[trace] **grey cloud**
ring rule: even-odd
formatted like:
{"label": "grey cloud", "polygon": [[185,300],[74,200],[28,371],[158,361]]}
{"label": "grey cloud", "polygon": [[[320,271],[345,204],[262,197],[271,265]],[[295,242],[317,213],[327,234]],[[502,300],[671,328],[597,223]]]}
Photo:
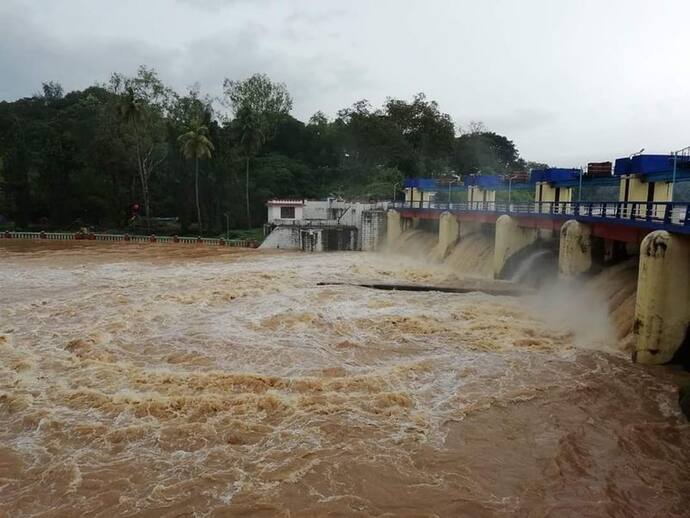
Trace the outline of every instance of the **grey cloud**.
{"label": "grey cloud", "polygon": [[520,133],[526,133],[552,124],[558,120],[558,115],[556,112],[534,108],[525,108],[523,109],[517,109],[503,115],[489,118],[484,121],[489,128],[498,131],[509,134]]}
{"label": "grey cloud", "polygon": [[214,12],[218,12],[224,9],[232,7],[238,4],[245,4],[255,2],[265,3],[272,0],[175,0],[178,4],[198,9]]}
{"label": "grey cloud", "polygon": [[[133,39],[79,38],[66,42],[46,34],[26,16],[18,12],[10,12],[0,18],[0,30],[4,42],[0,60],[0,67],[6,79],[0,83],[0,99],[12,99],[29,95],[39,90],[42,81],[57,80],[68,90],[84,88],[96,82],[106,82],[112,72],[133,73],[140,64],[155,68],[163,79],[179,91],[184,91],[196,83],[200,84],[202,92],[219,98],[222,94],[222,82],[224,78],[241,79],[258,72],[265,72],[275,80],[286,83],[295,100],[295,115],[305,119],[318,109],[336,111],[341,105],[326,106],[350,91],[363,90],[367,85],[365,70],[347,57],[336,58],[319,50],[316,46],[289,59],[282,54],[282,49],[266,26],[256,22],[247,22],[239,30],[221,31],[202,38],[198,38],[176,48],[165,47]],[[315,75],[304,71],[319,71]]]}
{"label": "grey cloud", "polygon": [[127,72],[135,70],[138,65],[144,63],[154,63],[161,68],[167,68],[174,58],[174,52],[140,41],[120,39],[106,40],[94,38],[87,41],[63,42],[45,33],[26,16],[15,12],[3,14],[0,18],[0,33],[3,39],[2,53],[0,51],[0,68],[3,72],[4,79],[0,82],[0,99],[13,99],[30,95],[39,90],[42,82],[50,80],[57,80],[68,90],[86,87],[97,82],[106,82],[112,72],[121,71]]}
{"label": "grey cloud", "polygon": [[[201,83],[202,89],[216,96],[221,96],[221,86],[223,78],[242,79],[258,72],[266,72],[273,80],[285,83],[295,100],[295,115],[305,120],[318,109],[335,111],[344,97],[349,104],[348,93],[363,91],[371,84],[364,68],[346,57],[335,58],[331,55],[315,49],[287,59],[275,45],[266,44],[256,27],[252,26],[232,35],[216,35],[193,41],[180,56],[176,65],[178,83],[188,78],[194,78]],[[335,100],[337,105],[327,106]]]}

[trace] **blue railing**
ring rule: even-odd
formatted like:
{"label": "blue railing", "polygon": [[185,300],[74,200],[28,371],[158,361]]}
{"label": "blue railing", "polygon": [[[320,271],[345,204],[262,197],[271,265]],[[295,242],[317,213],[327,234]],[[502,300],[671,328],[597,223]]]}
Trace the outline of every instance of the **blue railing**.
{"label": "blue railing", "polygon": [[480,213],[501,214],[572,219],[587,221],[599,221],[606,220],[610,222],[649,228],[660,228],[675,232],[690,233],[690,203],[684,202],[545,202],[519,203],[479,202],[447,203],[429,201],[415,201],[413,202],[394,202],[390,207],[403,210],[446,211],[454,213]]}

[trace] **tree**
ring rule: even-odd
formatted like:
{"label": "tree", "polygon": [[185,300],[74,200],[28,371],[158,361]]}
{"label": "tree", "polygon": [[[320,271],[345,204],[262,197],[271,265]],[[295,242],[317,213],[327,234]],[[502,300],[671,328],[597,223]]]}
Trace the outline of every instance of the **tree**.
{"label": "tree", "polygon": [[373,109],[367,100],[355,102],[352,107],[339,111],[336,125],[340,130],[341,136],[340,141],[344,147],[342,155],[363,175],[370,176],[375,168],[389,167],[397,169],[408,176],[434,176],[446,173],[452,152],[455,132],[453,123],[449,115],[441,112],[436,102],[427,100],[424,94],[420,93],[413,98],[412,102],[389,98],[381,109]]}
{"label": "tree", "polygon": [[241,109],[247,110],[255,114],[268,140],[272,138],[279,123],[292,110],[293,102],[285,84],[272,82],[266,74],[255,74],[247,79],[240,81],[225,79],[223,85],[224,94],[236,116]]}
{"label": "tree", "polygon": [[486,133],[487,129],[485,125],[482,121],[475,121],[473,120],[468,123],[468,128],[466,132],[460,128],[460,133],[475,134]]}
{"label": "tree", "polygon": [[482,132],[465,133],[456,139],[454,148],[453,167],[459,174],[472,174],[480,172],[492,174],[504,174],[519,166],[518,162],[519,154],[513,142],[504,136],[491,132],[486,131]]}
{"label": "tree", "polygon": [[4,163],[2,155],[0,157],[0,216],[3,216],[5,209],[5,193],[4,184],[5,182],[3,174]]}
{"label": "tree", "polygon": [[[389,198],[403,177],[440,174],[452,167],[457,173],[523,170],[535,166],[519,158],[514,145],[505,137],[491,133],[478,124],[471,125],[470,131],[453,140],[453,122],[433,101],[421,95],[406,100],[389,99],[378,108],[362,100],[339,112],[334,121],[318,111],[306,124],[288,114],[291,102],[284,86],[271,83],[266,76],[256,76],[239,83],[226,81],[226,100],[233,109],[232,120],[214,117],[210,99],[196,87],[179,95],[165,86],[152,70],[143,67],[131,75],[113,74],[108,85],[93,86],[81,91],[63,91],[57,83],[46,83],[34,96],[0,103],[0,156],[3,162],[0,181],[0,213],[20,229],[76,229],[83,225],[122,230],[131,219],[133,202],[141,204],[141,215],[156,233],[185,233],[188,223],[200,221],[204,233],[219,233],[227,225],[236,229],[265,219],[264,202],[274,196],[326,197],[332,193],[359,198]],[[184,151],[185,144],[194,149],[196,126],[204,126],[210,153]],[[163,220],[154,220],[153,215],[172,216]]]}
{"label": "tree", "polygon": [[[440,111],[436,101],[427,101],[424,93],[417,93],[410,104],[404,100],[388,99],[384,107],[386,115],[399,131],[407,145],[407,155],[399,165],[413,176],[434,176],[444,174],[453,149],[455,130],[451,117],[447,114]],[[406,168],[405,160],[409,163]]]}
{"label": "tree", "polygon": [[42,96],[46,104],[57,101],[63,98],[63,88],[60,83],[52,81],[42,83]]}
{"label": "tree", "polygon": [[226,78],[223,86],[226,99],[230,104],[235,116],[245,160],[245,195],[247,226],[251,229],[251,213],[249,183],[251,158],[259,153],[262,145],[274,137],[279,123],[288,115],[292,107],[292,100],[284,84],[272,82],[266,74],[256,74],[245,80],[241,81],[232,81]]}
{"label": "tree", "polygon": [[202,230],[202,226],[201,211],[199,197],[199,159],[207,158],[211,158],[212,151],[215,149],[213,144],[208,137],[208,128],[204,125],[198,119],[194,119],[190,124],[186,133],[179,136],[178,141],[182,148],[183,155],[189,160],[194,160],[195,164],[195,195],[197,214],[197,221],[200,233]]}
{"label": "tree", "polygon": [[110,90],[118,96],[117,110],[126,127],[131,129],[131,137],[134,142],[136,164],[142,191],[147,227],[150,231],[150,176],[167,156],[167,147],[164,143],[164,119],[169,112],[176,94],[159,80],[154,70],[141,66],[134,78],[115,73],[111,76]]}

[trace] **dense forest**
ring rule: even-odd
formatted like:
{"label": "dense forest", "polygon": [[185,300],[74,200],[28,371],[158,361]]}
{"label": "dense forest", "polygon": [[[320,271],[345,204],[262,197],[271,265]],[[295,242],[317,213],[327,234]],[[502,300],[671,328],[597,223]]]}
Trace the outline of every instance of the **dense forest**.
{"label": "dense forest", "polygon": [[226,229],[253,228],[264,222],[266,199],[278,196],[324,197],[329,195],[371,199],[390,199],[404,177],[436,177],[450,174],[501,173],[528,168],[512,141],[473,122],[465,131],[455,126],[450,116],[420,93],[410,101],[389,98],[380,109],[363,100],[339,111],[334,121],[317,111],[306,124],[291,116],[292,100],[285,86],[260,73],[242,81],[224,80],[222,99],[213,99],[193,89],[181,95],[163,83],[155,71],[141,66],[133,77],[114,73],[109,82],[66,94],[57,82],[44,83],[39,93],[16,101],[0,103],[0,225],[23,229],[72,229],[88,226],[99,229],[128,229],[219,234]]}

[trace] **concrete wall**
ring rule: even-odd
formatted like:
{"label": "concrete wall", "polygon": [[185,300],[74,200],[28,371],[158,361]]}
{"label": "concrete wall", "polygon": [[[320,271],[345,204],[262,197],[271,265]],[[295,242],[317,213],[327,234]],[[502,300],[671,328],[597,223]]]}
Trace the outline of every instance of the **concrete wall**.
{"label": "concrete wall", "polygon": [[387,222],[387,213],[382,209],[366,210],[362,213],[361,234],[360,238],[361,244],[361,250],[366,251],[374,251],[380,249],[385,239]]}
{"label": "concrete wall", "polygon": [[259,247],[263,249],[289,249],[298,250],[301,248],[300,237],[300,227],[279,226],[274,228],[270,234],[265,239]]}
{"label": "concrete wall", "polygon": [[581,223],[575,220],[569,220],[563,224],[560,231],[559,254],[559,274],[564,277],[574,276],[588,272],[592,267],[592,243],[591,228],[588,224]]}
{"label": "concrete wall", "polygon": [[654,231],[646,236],[641,245],[634,327],[633,328],[636,339],[635,361],[642,363],[659,364],[669,362],[685,339],[690,319],[690,237],[674,235],[664,231]]}
{"label": "concrete wall", "polygon": [[324,242],[323,229],[300,229],[299,239],[300,241],[300,247],[303,251],[310,252],[321,252],[325,250]]}
{"label": "concrete wall", "polygon": [[517,220],[507,215],[502,215],[497,219],[496,224],[495,242],[493,266],[495,278],[501,278],[505,266],[508,260],[519,251],[532,244],[537,240],[538,236],[537,229],[520,227]]}
{"label": "concrete wall", "polygon": [[336,227],[331,228],[301,228],[299,233],[300,247],[303,251],[310,252],[341,251],[350,250],[355,250],[357,246],[357,230],[353,227]]}

